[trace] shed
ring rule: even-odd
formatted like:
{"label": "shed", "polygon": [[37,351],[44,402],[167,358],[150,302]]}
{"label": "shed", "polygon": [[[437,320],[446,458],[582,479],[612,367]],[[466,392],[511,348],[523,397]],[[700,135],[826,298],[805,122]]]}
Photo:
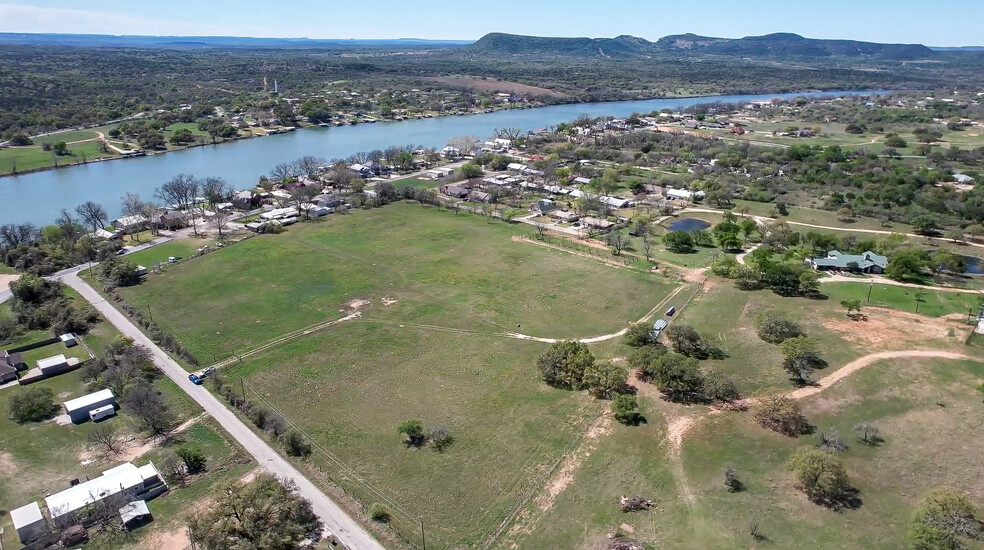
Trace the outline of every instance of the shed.
{"label": "shed", "polygon": [[81,423],[88,419],[90,411],[109,405],[116,406],[116,401],[113,392],[109,389],[104,389],[72,400],[66,401],[63,405],[66,412],[74,423]]}
{"label": "shed", "polygon": [[42,359],[37,362],[37,367],[45,377],[54,375],[68,370],[69,362],[65,355],[60,354],[58,355]]}
{"label": "shed", "polygon": [[153,519],[145,500],[139,500],[130,502],[119,510],[122,523],[126,530],[145,524]]}
{"label": "shed", "polygon": [[59,336],[59,338],[63,344],[64,343],[67,348],[70,348],[77,345],[76,335],[72,333],[67,333]]}
{"label": "shed", "polygon": [[15,530],[22,544],[27,544],[50,531],[49,530],[39,506],[36,501],[10,511],[11,519]]}

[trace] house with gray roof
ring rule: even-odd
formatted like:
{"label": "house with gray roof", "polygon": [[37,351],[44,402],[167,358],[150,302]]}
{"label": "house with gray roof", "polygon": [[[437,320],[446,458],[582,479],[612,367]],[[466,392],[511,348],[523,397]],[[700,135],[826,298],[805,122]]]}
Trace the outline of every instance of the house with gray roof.
{"label": "house with gray roof", "polygon": [[825,258],[814,258],[807,260],[813,269],[823,271],[838,270],[879,274],[884,273],[888,263],[888,258],[870,251],[859,254],[846,254],[836,250],[830,250]]}

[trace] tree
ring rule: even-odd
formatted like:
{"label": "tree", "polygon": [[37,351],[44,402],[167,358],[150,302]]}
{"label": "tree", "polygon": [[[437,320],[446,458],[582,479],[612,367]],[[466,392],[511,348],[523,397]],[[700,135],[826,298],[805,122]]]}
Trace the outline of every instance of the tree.
{"label": "tree", "polygon": [[972,503],[960,493],[946,487],[937,487],[929,491],[924,497],[919,507],[914,511],[910,520],[910,528],[909,537],[915,548],[928,550],[964,548],[957,537],[963,537],[976,540],[981,538],[981,523],[976,517],[976,510]]}
{"label": "tree", "polygon": [[289,180],[294,180],[301,174],[300,170],[295,162],[284,162],[278,164],[271,169],[270,174],[271,179],[283,183]]}
{"label": "tree", "polygon": [[611,409],[616,420],[621,423],[628,425],[638,425],[639,417],[637,400],[634,395],[626,394],[618,394],[612,402]]}
{"label": "tree", "polygon": [[283,448],[288,455],[298,457],[305,457],[311,453],[312,446],[301,433],[293,429],[289,429],[282,437]]}
{"label": "tree", "polygon": [[183,445],[176,450],[176,454],[183,462],[188,473],[193,474],[204,471],[207,462],[207,458],[203,451],[198,447],[187,445]]}
{"label": "tree", "polygon": [[232,195],[233,189],[224,179],[217,177],[206,177],[201,183],[201,192],[208,205],[213,208],[220,203],[227,202]]}
{"label": "tree", "polygon": [[739,479],[736,470],[730,466],[726,466],[724,470],[724,484],[728,492],[739,492],[744,490],[744,485]]}
{"label": "tree", "polygon": [[105,209],[102,205],[90,201],[86,201],[76,207],[75,211],[81,219],[83,223],[91,227],[93,232],[105,226],[108,216]]}
{"label": "tree", "polygon": [[477,178],[482,176],[483,172],[482,167],[470,163],[462,165],[460,169],[463,176],[468,179]]}
{"label": "tree", "polygon": [[666,331],[666,336],[670,341],[674,351],[683,355],[690,356],[696,356],[706,353],[706,348],[700,335],[692,326],[682,323],[672,323]]}
{"label": "tree", "polygon": [[784,356],[784,369],[796,377],[797,384],[805,384],[814,368],[825,365],[820,353],[819,344],[812,338],[805,336],[798,336],[784,340],[779,346]]}
{"label": "tree", "polygon": [[630,368],[641,370],[644,378],[652,377],[653,365],[657,359],[667,353],[668,351],[664,346],[660,345],[653,345],[635,348],[628,356],[627,361]]}
{"label": "tree", "polygon": [[612,255],[619,255],[626,244],[625,236],[619,230],[613,230],[605,235],[605,243],[612,247]]}
{"label": "tree", "polygon": [[594,363],[594,358],[586,344],[576,341],[566,340],[552,344],[543,354],[538,357],[536,364],[545,382],[557,388],[574,390],[581,389],[585,371]]}
{"label": "tree", "polygon": [[627,386],[628,373],[625,368],[610,362],[596,362],[586,367],[582,380],[582,386],[587,389],[594,396],[601,399],[609,399]]}
{"label": "tree", "polygon": [[872,423],[867,421],[862,421],[854,426],[853,430],[861,434],[861,441],[866,444],[871,445],[875,443],[878,440],[880,431],[878,427]]}
{"label": "tree", "polygon": [[651,236],[646,235],[642,237],[642,248],[647,262],[650,262],[652,257],[652,253],[656,246],[656,240]]}
{"label": "tree", "polygon": [[143,382],[134,385],[125,394],[124,403],[140,429],[148,430],[153,436],[162,436],[168,434],[177,422],[174,415],[170,410],[161,393],[154,390],[149,384]]}
{"label": "tree", "polygon": [[921,215],[914,218],[911,223],[916,232],[925,235],[930,235],[938,233],[940,228],[937,218],[933,215],[925,214],[926,215]]}
{"label": "tree", "polygon": [[386,523],[390,521],[391,517],[390,513],[379,503],[371,503],[367,511],[369,517],[374,521],[382,523]]}
{"label": "tree", "polygon": [[846,313],[848,317],[852,319],[858,319],[861,315],[862,305],[862,301],[859,299],[853,299],[849,300],[841,300],[840,305],[846,309]]}
{"label": "tree", "polygon": [[426,438],[437,452],[442,453],[454,443],[455,439],[446,426],[438,425],[428,429]]}
{"label": "tree", "polygon": [[934,272],[939,273],[945,271],[956,274],[963,274],[967,269],[967,262],[965,257],[955,253],[945,250],[939,250],[931,255],[931,265]]}
{"label": "tree", "polygon": [[693,236],[689,233],[684,231],[671,231],[663,236],[663,242],[668,251],[679,253],[692,253],[695,249]]}
{"label": "tree", "polygon": [[296,486],[292,480],[279,480],[271,474],[261,474],[248,484],[231,484],[223,491],[217,491],[218,501],[210,510],[193,514],[189,522],[189,535],[193,543],[202,550],[248,549],[287,550],[300,547],[316,533],[320,532],[322,526],[310,503],[298,495]]}
{"label": "tree", "polygon": [[462,155],[468,155],[472,153],[480,141],[477,137],[471,136],[460,136],[449,139],[446,143],[446,145],[455,149]]}
{"label": "tree", "polygon": [[733,404],[741,399],[741,395],[734,380],[730,377],[720,372],[713,371],[704,373],[703,387],[702,390],[706,401],[728,404]]}
{"label": "tree", "polygon": [[766,428],[788,436],[794,436],[806,433],[810,430],[810,425],[803,415],[799,406],[794,400],[782,395],[774,395],[762,399],[753,411],[753,416],[758,423]]}
{"label": "tree", "polygon": [[10,418],[18,423],[39,422],[50,419],[58,413],[59,408],[54,402],[54,394],[51,388],[36,386],[15,393],[9,400],[9,406]]}
{"label": "tree", "polygon": [[749,241],[752,235],[758,231],[758,223],[753,219],[748,218],[742,219],[739,223],[743,237],[744,237],[745,241]]}
{"label": "tree", "polygon": [[699,369],[699,365],[696,359],[673,353],[668,353],[659,358],[654,362],[652,379],[658,389],[672,401],[691,402],[698,401],[703,397],[704,379]]}
{"label": "tree", "polygon": [[803,335],[802,331],[797,325],[780,314],[773,312],[769,312],[760,316],[759,320],[757,333],[760,338],[765,341],[774,344],[780,344],[786,340]]}
{"label": "tree", "polygon": [[107,453],[115,455],[120,453],[123,449],[125,445],[124,439],[113,424],[101,424],[90,432],[87,439],[91,446],[101,448]]}
{"label": "tree", "polygon": [[885,147],[900,148],[905,148],[909,145],[905,140],[896,133],[890,133],[885,135],[884,140]]}
{"label": "tree", "polygon": [[[194,176],[185,174],[179,174],[155,190],[155,196],[167,206],[191,213],[200,193],[200,182]],[[192,212],[191,219],[194,233],[197,235],[197,223],[196,216]]]}
{"label": "tree", "polygon": [[417,419],[411,419],[403,422],[398,428],[398,433],[404,435],[408,446],[420,447],[426,440],[422,424]]}
{"label": "tree", "polygon": [[813,296],[818,293],[820,286],[820,279],[819,274],[811,270],[801,270],[798,277],[799,291],[800,294],[806,296]]}
{"label": "tree", "polygon": [[846,470],[842,462],[829,452],[807,446],[796,451],[787,463],[787,468],[795,474],[803,490],[812,501],[825,505],[836,506],[852,490]]}
{"label": "tree", "polygon": [[743,241],[739,237],[737,233],[721,233],[716,235],[716,240],[717,244],[722,250],[729,251],[734,251],[742,249]]}
{"label": "tree", "polygon": [[53,144],[51,149],[54,154],[58,156],[68,156],[72,154],[68,147],[66,142],[60,141]]}
{"label": "tree", "polygon": [[922,274],[927,262],[922,252],[913,250],[897,252],[889,261],[885,273],[887,277],[896,280],[902,280],[918,278]]}
{"label": "tree", "polygon": [[622,340],[624,344],[634,347],[651,346],[658,345],[658,341],[653,330],[648,323],[638,323],[630,325],[623,336]]}
{"label": "tree", "polygon": [[294,163],[298,172],[302,175],[306,176],[311,179],[315,179],[324,167],[326,163],[325,159],[309,155],[298,158]]}
{"label": "tree", "polygon": [[817,445],[820,449],[832,452],[843,452],[848,448],[846,443],[840,438],[839,433],[835,428],[832,427],[825,431],[821,429],[817,429]]}

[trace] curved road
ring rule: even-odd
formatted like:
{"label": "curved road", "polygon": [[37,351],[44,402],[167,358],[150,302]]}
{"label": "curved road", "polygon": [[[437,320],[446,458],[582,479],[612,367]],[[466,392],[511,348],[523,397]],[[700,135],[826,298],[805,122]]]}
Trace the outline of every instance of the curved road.
{"label": "curved road", "polygon": [[107,302],[86,282],[79,275],[80,267],[57,274],[56,279],[71,287],[90,303],[125,336],[146,347],[151,351],[155,362],[161,370],[208,413],[237,441],[255,458],[259,465],[280,478],[294,481],[300,494],[311,502],[313,509],[323,523],[324,527],[350,548],[358,550],[384,550],[384,546],[349,515],[255,433],[220,401],[207,390],[190,382],[187,372],[175,362],[113,306]]}

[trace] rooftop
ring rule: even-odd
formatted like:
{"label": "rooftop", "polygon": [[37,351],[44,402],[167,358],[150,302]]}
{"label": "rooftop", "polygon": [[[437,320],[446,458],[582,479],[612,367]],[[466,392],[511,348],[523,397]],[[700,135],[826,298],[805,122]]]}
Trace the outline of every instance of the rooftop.
{"label": "rooftop", "polygon": [[39,521],[43,521],[43,517],[38,503],[35,501],[9,512],[15,529],[25,526],[33,524]]}
{"label": "rooftop", "polygon": [[37,362],[37,366],[42,369],[44,369],[64,364],[68,361],[63,353],[58,355],[42,359]]}
{"label": "rooftop", "polygon": [[70,412],[74,410],[82,409],[105,400],[116,398],[110,389],[104,389],[99,391],[76,398],[65,402],[64,405],[65,409]]}
{"label": "rooftop", "polygon": [[142,485],[145,480],[160,476],[152,461],[140,468],[128,462],[106,471],[100,476],[45,498],[46,503],[52,518],[56,518],[123,491]]}

